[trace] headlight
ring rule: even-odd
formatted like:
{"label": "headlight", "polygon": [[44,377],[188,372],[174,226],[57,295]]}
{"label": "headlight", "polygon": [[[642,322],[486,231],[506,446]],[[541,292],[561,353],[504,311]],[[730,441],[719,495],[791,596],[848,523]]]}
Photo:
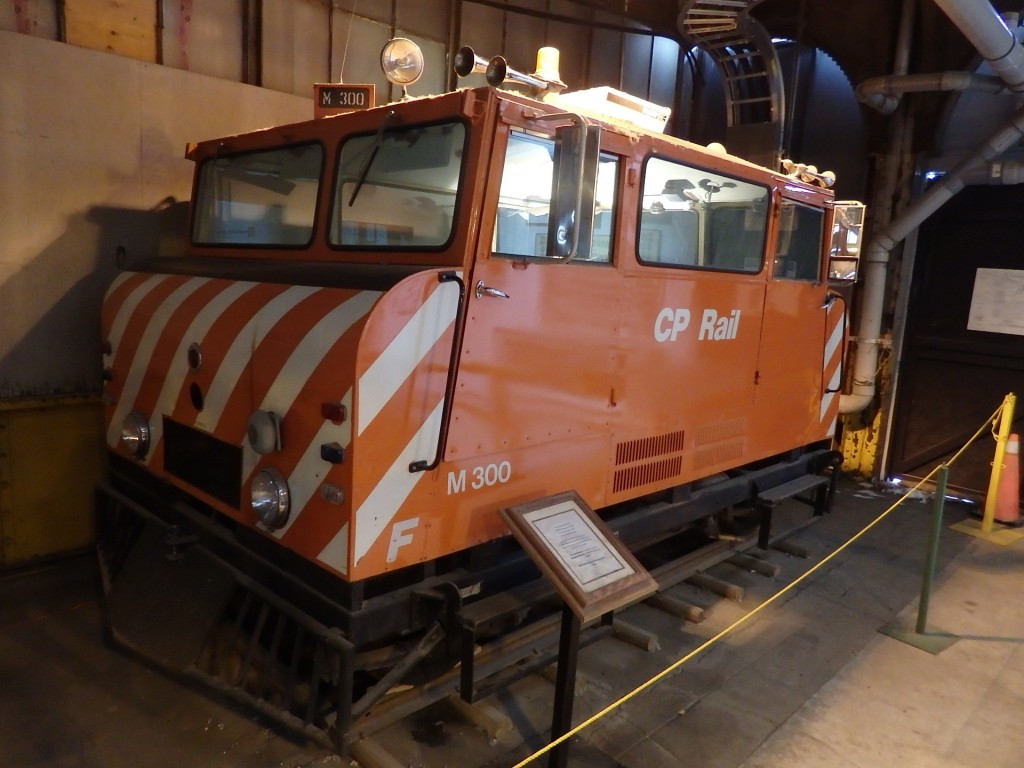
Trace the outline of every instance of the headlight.
{"label": "headlight", "polygon": [[280,420],[275,413],[267,411],[256,411],[250,417],[247,428],[248,441],[255,452],[262,455],[281,450]]}
{"label": "headlight", "polygon": [[390,40],[384,47],[381,53],[381,66],[387,79],[392,83],[404,87],[414,84],[422,76],[424,68],[424,57],[418,45],[408,38],[397,37]]}
{"label": "headlight", "polygon": [[252,507],[257,517],[262,524],[271,530],[279,528],[287,521],[290,509],[290,496],[287,482],[281,473],[273,468],[267,468],[260,471],[254,478],[251,484],[251,501]]}
{"label": "headlight", "polygon": [[139,413],[132,411],[123,419],[120,439],[122,444],[130,455],[137,459],[143,459],[148,451],[150,440],[150,427],[146,417]]}

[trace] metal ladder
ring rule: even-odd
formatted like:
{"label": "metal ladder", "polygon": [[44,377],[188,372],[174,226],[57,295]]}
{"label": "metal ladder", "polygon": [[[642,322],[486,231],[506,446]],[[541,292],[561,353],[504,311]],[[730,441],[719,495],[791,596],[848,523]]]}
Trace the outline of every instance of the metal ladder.
{"label": "metal ladder", "polygon": [[731,134],[759,135],[762,143],[772,141],[769,153],[775,157],[771,167],[776,167],[782,144],[784,107],[784,91],[781,68],[769,35],[748,12],[763,0],[680,0],[679,30],[696,46],[707,53],[716,63],[725,81],[727,108],[727,128]]}

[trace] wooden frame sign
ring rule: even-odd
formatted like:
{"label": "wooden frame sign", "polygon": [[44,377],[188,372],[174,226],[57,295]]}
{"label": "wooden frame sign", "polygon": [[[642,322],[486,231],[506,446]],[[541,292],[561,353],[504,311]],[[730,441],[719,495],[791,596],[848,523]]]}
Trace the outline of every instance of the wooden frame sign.
{"label": "wooden frame sign", "polygon": [[569,607],[582,622],[586,622],[657,592],[657,583],[618,538],[575,492],[571,491],[504,509],[500,512],[513,534],[545,575],[555,586]]}

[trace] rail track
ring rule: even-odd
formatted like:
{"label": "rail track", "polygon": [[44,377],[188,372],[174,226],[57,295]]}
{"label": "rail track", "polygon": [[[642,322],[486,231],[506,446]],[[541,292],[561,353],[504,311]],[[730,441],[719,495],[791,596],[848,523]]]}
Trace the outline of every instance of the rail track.
{"label": "rail track", "polygon": [[[812,547],[802,542],[805,532],[821,517],[808,517],[807,507],[789,498],[774,508],[776,532],[765,542],[756,529],[740,534],[711,531],[701,542],[673,540],[644,552],[641,560],[659,583],[658,594],[583,628],[574,723],[592,714],[663,670],[801,575],[811,564]],[[547,743],[556,668],[559,615],[557,602],[550,602],[547,614],[494,641],[469,644],[475,651],[456,666],[427,684],[397,686],[370,711],[354,720],[350,735],[350,754],[365,768],[451,765],[494,768],[510,766]],[[573,752],[580,765],[620,765],[609,756],[634,727],[630,714],[614,713],[594,728],[597,737],[574,740]],[[670,695],[653,693],[661,706],[670,701],[669,711],[679,714],[700,701],[704,687],[740,671],[716,670],[709,678],[707,665],[696,659],[695,679],[682,686],[670,686]],[[464,637],[497,615],[506,615],[514,604],[537,604],[540,585],[534,582],[470,611]],[[672,554],[685,546],[693,549],[681,555]],[[606,751],[599,746],[606,738],[612,741]],[[472,684],[470,696],[459,694]],[[548,764],[545,756],[535,764]]]}

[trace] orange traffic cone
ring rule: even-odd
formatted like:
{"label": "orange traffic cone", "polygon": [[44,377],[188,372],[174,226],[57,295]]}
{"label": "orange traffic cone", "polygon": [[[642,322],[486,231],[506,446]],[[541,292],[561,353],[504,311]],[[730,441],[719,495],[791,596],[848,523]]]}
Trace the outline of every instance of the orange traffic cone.
{"label": "orange traffic cone", "polygon": [[1020,482],[1019,451],[1019,435],[1011,434],[1008,439],[1004,456],[1003,466],[998,488],[995,512],[995,519],[1001,523],[1013,526],[1021,525],[1019,496]]}

